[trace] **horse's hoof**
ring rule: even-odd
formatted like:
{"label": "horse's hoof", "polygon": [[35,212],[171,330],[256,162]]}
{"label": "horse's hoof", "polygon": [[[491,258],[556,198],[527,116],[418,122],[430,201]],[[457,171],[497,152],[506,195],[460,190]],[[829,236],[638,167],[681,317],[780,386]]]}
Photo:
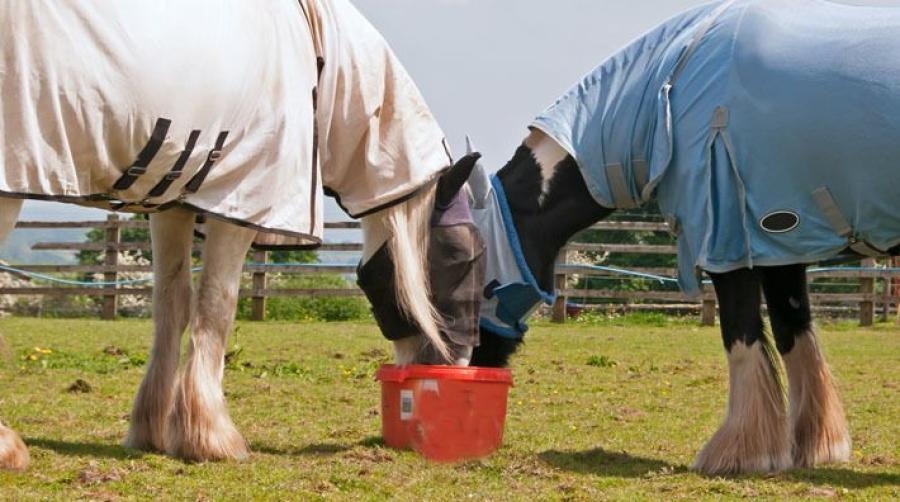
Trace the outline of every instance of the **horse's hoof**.
{"label": "horse's hoof", "polygon": [[168,418],[168,411],[161,412],[153,407],[146,407],[137,402],[131,414],[129,431],[126,438],[123,442],[123,446],[137,450],[149,452],[166,452],[165,435]]}
{"label": "horse's hoof", "polygon": [[230,418],[223,402],[210,405],[198,399],[194,400],[185,397],[185,393],[179,392],[169,419],[166,434],[166,453],[171,456],[193,462],[200,462],[230,460],[241,461],[249,458],[249,450],[247,442],[237,430]]}
{"label": "horse's hoof", "polygon": [[165,452],[165,432],[172,405],[174,390],[174,384],[170,377],[154,370],[152,362],[148,371],[138,390],[130,416],[130,424],[128,434],[123,443],[125,447],[137,450],[151,452]]}
{"label": "horse's hoof", "polygon": [[11,429],[0,424],[0,470],[13,471],[22,471],[26,469],[29,464],[30,460],[29,454],[25,444],[16,432]]}
{"label": "horse's hoof", "polygon": [[184,434],[170,433],[167,443],[166,453],[170,456],[191,462],[229,461],[243,461],[249,457],[249,449],[246,441],[232,425],[229,429],[221,428],[215,431],[208,429],[191,431],[193,432],[184,431]]}
{"label": "horse's hoof", "polygon": [[737,430],[732,430],[725,424],[705,446],[698,455],[692,467],[695,471],[708,475],[732,475],[756,473],[770,473],[783,471],[791,468],[792,464],[789,445],[786,437],[780,438],[767,438],[757,435],[750,437],[746,434],[742,436]]}
{"label": "horse's hoof", "polygon": [[809,406],[797,416],[793,416],[793,449],[792,453],[794,467],[801,468],[810,468],[817,465],[849,462],[851,455],[851,440],[841,404],[833,392],[831,398],[818,401],[819,406]]}
{"label": "horse's hoof", "polygon": [[810,427],[811,421],[806,421],[804,427],[799,423],[795,423],[794,430],[793,459],[794,467],[801,468],[810,468],[817,465],[843,463],[849,462],[851,455],[851,443],[849,433],[842,413],[835,413],[820,419],[824,421],[816,427]]}
{"label": "horse's hoof", "polygon": [[155,434],[144,426],[136,426],[133,422],[130,428],[128,434],[122,444],[125,448],[148,452],[165,452],[164,431],[159,431],[159,433]]}
{"label": "horse's hoof", "polygon": [[851,442],[846,419],[833,377],[816,341],[816,333],[810,332],[798,339],[792,351],[784,356],[789,382],[794,466],[800,468],[809,468],[820,464],[849,462],[851,454]]}

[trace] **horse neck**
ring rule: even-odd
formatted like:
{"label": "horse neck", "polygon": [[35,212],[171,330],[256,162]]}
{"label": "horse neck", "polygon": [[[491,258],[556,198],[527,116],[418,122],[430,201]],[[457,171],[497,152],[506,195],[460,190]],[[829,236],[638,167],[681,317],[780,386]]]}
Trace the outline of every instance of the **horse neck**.
{"label": "horse neck", "polygon": [[556,142],[541,132],[535,129],[518,149],[514,157],[497,174],[506,194],[512,216],[527,264],[544,291],[554,290],[554,266],[559,252],[575,234],[610,214],[613,210],[598,205],[589,193],[575,160],[562,149]]}

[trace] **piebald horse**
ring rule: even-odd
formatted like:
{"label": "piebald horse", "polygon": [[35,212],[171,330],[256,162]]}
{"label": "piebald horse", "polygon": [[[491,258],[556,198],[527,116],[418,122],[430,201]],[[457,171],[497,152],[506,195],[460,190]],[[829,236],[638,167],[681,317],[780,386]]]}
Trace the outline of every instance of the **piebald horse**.
{"label": "piebald horse", "polygon": [[[900,48],[900,10],[856,8],[823,2],[740,1],[713,3],[678,16],[639,39],[592,72],[539,117],[515,155],[491,180],[472,177],[475,219],[488,245],[488,267],[481,325],[481,344],[473,354],[472,365],[505,366],[523,338],[526,316],[553,291],[554,265],[559,251],[575,233],[608,216],[614,209],[635,207],[655,196],[679,240],[680,280],[685,290],[698,290],[697,269],[710,275],[718,300],[722,336],[729,366],[729,393],[726,418],[696,458],[694,469],[707,474],[770,472],[850,460],[851,444],[843,407],[813,323],[806,274],[807,265],[824,259],[877,254],[900,255],[900,188],[894,175],[878,176],[877,169],[895,170],[900,158],[900,86],[895,55]],[[768,336],[760,304],[765,298],[773,336]],[[786,392],[779,375],[783,364],[787,380]],[[867,68],[864,79],[855,64],[864,62]],[[852,170],[842,163],[852,158]]]}
{"label": "piebald horse", "polygon": [[[0,238],[12,231],[24,198],[32,197],[150,213],[154,279],[153,298],[154,339],[146,373],[135,398],[125,446],[197,461],[247,458],[249,446],[230,419],[223,390],[225,344],[234,319],[242,268],[250,244],[313,246],[321,242],[321,191],[331,191],[350,214],[361,218],[364,237],[363,264],[381,251],[396,293],[381,301],[415,323],[418,335],[395,341],[396,363],[466,363],[472,348],[448,349],[446,328],[430,290],[430,268],[439,267],[458,252],[429,246],[435,209],[450,206],[476,158],[469,156],[445,173],[450,164],[442,133],[411,80],[376,30],[345,0],[284,0],[262,3],[233,0],[217,2],[214,16],[207,1],[189,0],[174,6],[136,1],[102,5],[14,0],[0,6],[3,58],[0,64],[0,133],[5,142],[0,149]],[[0,469],[21,470],[30,462],[25,443],[11,428],[0,424]],[[193,285],[191,252],[197,212],[208,215],[203,228],[202,271]],[[182,334],[190,330],[190,343],[180,371]]]}

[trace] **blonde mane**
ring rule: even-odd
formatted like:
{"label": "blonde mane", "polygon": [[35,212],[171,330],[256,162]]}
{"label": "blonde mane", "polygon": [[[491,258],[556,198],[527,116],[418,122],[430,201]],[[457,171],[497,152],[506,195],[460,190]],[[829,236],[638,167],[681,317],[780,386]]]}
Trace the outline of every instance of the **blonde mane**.
{"label": "blonde mane", "polygon": [[[439,328],[441,321],[431,299],[431,290],[427,267],[431,217],[433,212],[436,186],[432,185],[415,196],[384,210],[369,216],[363,217],[364,243],[363,261],[367,261],[386,241],[395,265],[394,280],[397,287],[397,302],[401,309],[420,326],[423,335],[441,357],[449,361],[450,353],[445,341],[441,338]],[[409,364],[414,360],[420,347],[418,343],[403,343],[396,343],[398,364]]]}

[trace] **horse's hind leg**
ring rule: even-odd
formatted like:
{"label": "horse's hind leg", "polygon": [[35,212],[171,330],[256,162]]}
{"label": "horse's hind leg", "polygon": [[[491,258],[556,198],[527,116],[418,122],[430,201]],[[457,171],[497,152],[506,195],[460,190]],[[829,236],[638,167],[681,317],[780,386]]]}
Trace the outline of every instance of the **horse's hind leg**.
{"label": "horse's hind leg", "polygon": [[777,356],[766,339],[760,309],[760,281],[753,271],[744,269],[712,276],[719,302],[722,335],[728,357],[729,369],[729,397],[725,421],[699,454],[693,468],[707,474],[731,474],[780,471],[791,466],[784,395],[779,378]]}
{"label": "horse's hind leg", "polygon": [[[22,470],[26,468],[29,462],[29,456],[26,446],[17,433],[0,422],[0,470]],[[8,235],[13,229],[17,220],[23,201],[19,199],[0,198],[0,242],[3,242]]]}
{"label": "horse's hind leg", "polygon": [[197,291],[194,317],[191,324],[191,338],[187,360],[180,383],[176,388],[175,401],[168,425],[166,449],[169,454],[193,461],[229,459],[245,459],[248,455],[247,445],[229,417],[222,386],[227,336],[232,327],[240,285],[240,276],[245,257],[256,231],[210,218],[207,223],[207,237],[203,250],[203,269]]}
{"label": "horse's hind leg", "polygon": [[154,340],[146,373],[137,394],[132,411],[130,429],[124,445],[135,449],[165,451],[165,429],[171,407],[180,354],[181,339],[190,319],[191,303],[191,251],[193,240],[194,214],[180,209],[172,209],[151,216],[151,229],[154,275],[153,302]]}
{"label": "horse's hind leg", "polygon": [[0,243],[4,242],[6,238],[14,228],[16,223],[24,201],[22,199],[0,198]]}
{"label": "horse's hind leg", "polygon": [[762,268],[763,286],[777,347],[785,363],[789,383],[790,423],[793,443],[792,450],[794,467],[810,467],[820,463],[845,462],[850,458],[850,438],[844,413],[831,373],[819,346],[812,322],[806,279],[806,267],[802,265]]}

